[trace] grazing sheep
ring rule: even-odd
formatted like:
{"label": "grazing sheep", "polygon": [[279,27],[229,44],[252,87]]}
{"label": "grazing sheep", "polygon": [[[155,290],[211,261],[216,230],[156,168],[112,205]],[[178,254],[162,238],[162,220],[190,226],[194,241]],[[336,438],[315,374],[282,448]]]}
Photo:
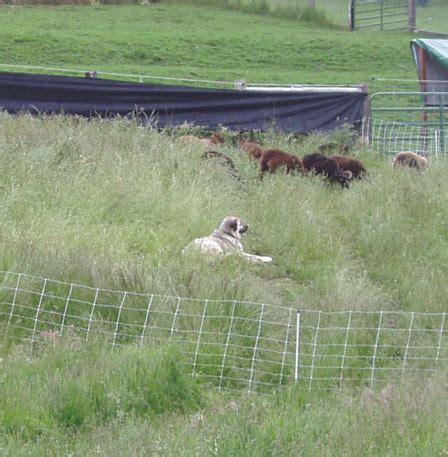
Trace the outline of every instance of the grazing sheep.
{"label": "grazing sheep", "polygon": [[214,132],[209,138],[210,141],[214,144],[220,144],[225,143],[225,138],[223,134],[219,132]]}
{"label": "grazing sheep", "polygon": [[256,142],[252,141],[248,141],[244,139],[240,139],[240,148],[244,150],[248,153],[250,158],[253,160],[260,160],[264,152],[264,150],[263,146]]}
{"label": "grazing sheep", "polygon": [[403,166],[407,166],[411,168],[415,168],[418,172],[424,171],[428,166],[428,159],[414,152],[409,151],[405,151],[396,154],[393,160],[393,167]]}
{"label": "grazing sheep", "polygon": [[352,174],[352,178],[361,179],[366,175],[367,171],[361,161],[355,158],[339,154],[329,156],[336,161],[340,169],[344,171],[350,171]]}
{"label": "grazing sheep", "polygon": [[210,150],[204,152],[201,156],[202,159],[205,160],[213,159],[228,169],[231,176],[236,179],[240,181],[241,179],[239,173],[234,164],[231,158],[226,155],[222,153],[217,151]]}
{"label": "grazing sheep", "polygon": [[294,171],[302,171],[303,167],[302,162],[300,158],[292,154],[276,149],[269,149],[264,152],[261,158],[260,163],[260,179],[262,179],[265,172],[274,173],[277,169],[281,168],[285,168],[287,173]]}
{"label": "grazing sheep", "polygon": [[185,143],[201,145],[206,147],[210,147],[214,146],[214,144],[210,139],[206,138],[200,138],[194,135],[183,135],[178,138],[181,142]]}
{"label": "grazing sheep", "polygon": [[336,151],[340,152],[344,154],[348,153],[350,149],[349,145],[345,143],[341,144],[336,142],[328,142],[330,143],[325,143],[320,145],[317,149],[316,152],[318,152],[324,154],[329,154]]}
{"label": "grazing sheep", "polygon": [[316,152],[304,156],[302,160],[303,166],[306,171],[311,171],[328,177],[332,181],[336,181],[340,183],[342,187],[349,188],[349,184],[352,174],[350,171],[344,171],[340,169],[336,160]]}

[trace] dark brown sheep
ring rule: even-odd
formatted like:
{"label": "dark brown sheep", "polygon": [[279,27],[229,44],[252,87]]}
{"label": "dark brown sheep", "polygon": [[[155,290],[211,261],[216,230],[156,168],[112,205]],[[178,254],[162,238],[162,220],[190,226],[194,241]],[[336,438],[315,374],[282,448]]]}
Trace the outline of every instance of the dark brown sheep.
{"label": "dark brown sheep", "polygon": [[260,161],[260,179],[262,179],[265,172],[273,173],[280,168],[285,168],[287,173],[294,171],[302,171],[303,167],[302,162],[300,158],[294,155],[281,150],[275,149],[267,149],[263,154]]}
{"label": "dark brown sheep", "polygon": [[361,161],[355,158],[339,154],[336,154],[329,157],[335,160],[338,164],[339,168],[344,171],[349,171],[352,173],[352,177],[358,179],[362,179],[366,175],[367,171]]}
{"label": "dark brown sheep", "polygon": [[340,183],[342,187],[349,188],[349,183],[351,179],[351,172],[341,170],[335,160],[322,154],[316,152],[304,156],[302,160],[303,166],[305,170],[326,176],[332,181],[336,181]]}

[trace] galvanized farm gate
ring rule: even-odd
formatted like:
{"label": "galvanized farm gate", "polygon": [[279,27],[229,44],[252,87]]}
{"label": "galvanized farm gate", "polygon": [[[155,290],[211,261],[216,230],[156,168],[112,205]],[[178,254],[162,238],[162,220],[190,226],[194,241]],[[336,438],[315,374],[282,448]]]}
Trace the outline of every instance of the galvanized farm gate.
{"label": "galvanized farm gate", "polygon": [[364,120],[363,135],[374,149],[381,153],[392,154],[407,150],[415,151],[426,156],[448,156],[448,95],[446,91],[432,92],[409,90],[383,91],[374,93],[370,98],[370,117]]}
{"label": "galvanized farm gate", "polygon": [[415,28],[415,0],[350,0],[349,5],[349,25],[351,30],[356,30],[366,28],[370,28],[382,30],[401,28]]}

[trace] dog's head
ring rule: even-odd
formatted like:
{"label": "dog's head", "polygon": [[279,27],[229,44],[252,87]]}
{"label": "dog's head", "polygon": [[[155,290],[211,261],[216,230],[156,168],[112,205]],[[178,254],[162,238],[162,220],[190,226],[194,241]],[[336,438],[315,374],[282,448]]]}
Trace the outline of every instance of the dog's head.
{"label": "dog's head", "polygon": [[241,235],[247,231],[249,227],[245,224],[238,218],[233,216],[228,216],[223,220],[217,230],[219,230],[236,238],[241,238]]}

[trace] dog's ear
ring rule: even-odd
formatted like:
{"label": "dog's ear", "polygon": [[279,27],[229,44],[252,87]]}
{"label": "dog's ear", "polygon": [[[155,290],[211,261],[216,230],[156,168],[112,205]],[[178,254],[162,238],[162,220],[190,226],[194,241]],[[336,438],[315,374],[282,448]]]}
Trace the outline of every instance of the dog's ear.
{"label": "dog's ear", "polygon": [[230,224],[230,228],[234,231],[236,232],[238,229],[238,222],[236,218],[235,218],[231,220]]}

